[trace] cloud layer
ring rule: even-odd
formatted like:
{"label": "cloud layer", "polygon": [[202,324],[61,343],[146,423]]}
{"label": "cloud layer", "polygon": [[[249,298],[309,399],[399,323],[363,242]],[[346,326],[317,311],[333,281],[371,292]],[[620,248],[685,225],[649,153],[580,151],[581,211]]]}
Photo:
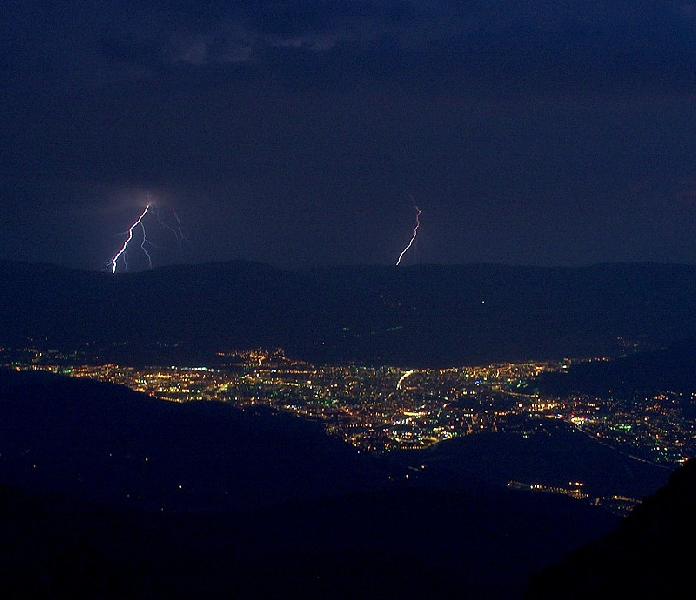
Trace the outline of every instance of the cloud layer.
{"label": "cloud layer", "polygon": [[186,256],[164,254],[163,261],[251,258],[293,266],[322,262],[391,262],[411,227],[410,193],[424,210],[420,261],[484,260],[551,264],[617,260],[696,260],[696,238],[688,227],[694,208],[696,133],[696,1],[495,0],[460,2],[442,0],[189,2],[7,2],[0,28],[1,131],[3,136],[0,256],[57,261],[97,268],[123,225],[143,189],[162,195],[187,220],[194,242]]}

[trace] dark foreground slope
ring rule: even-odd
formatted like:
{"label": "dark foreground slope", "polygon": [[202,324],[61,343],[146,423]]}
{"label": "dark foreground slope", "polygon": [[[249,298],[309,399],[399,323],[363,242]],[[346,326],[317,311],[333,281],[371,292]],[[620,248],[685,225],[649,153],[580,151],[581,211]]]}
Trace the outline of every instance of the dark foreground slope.
{"label": "dark foreground slope", "polygon": [[108,509],[54,496],[40,496],[0,487],[0,575],[4,598],[89,598],[294,597],[316,598],[420,598],[437,596],[467,598],[520,598],[532,573],[539,571],[568,552],[610,530],[616,522],[565,502],[540,501],[537,505],[516,498],[419,488],[401,489],[305,504],[280,506],[271,511],[248,513],[149,513]]}
{"label": "dark foreground slope", "polygon": [[482,485],[445,487],[422,480],[407,486],[396,471],[390,484],[385,464],[324,437],[313,425],[281,417],[240,413],[226,406],[165,404],[112,386],[31,374],[5,373],[0,380],[0,565],[4,597],[249,597],[426,597],[436,593],[460,597],[515,597],[521,594],[530,575],[559,560],[564,554],[607,533],[618,520],[564,498],[530,496]]}
{"label": "dark foreground slope", "polygon": [[693,545],[696,534],[696,461],[692,460],[672,476],[668,485],[633,511],[616,532],[572,555],[556,567],[550,569],[535,579],[528,593],[528,598],[581,598],[596,597],[639,598],[643,597],[664,598],[687,597],[693,587]]}
{"label": "dark foreground slope", "polygon": [[646,340],[661,344],[696,335],[696,267],[681,265],[635,264],[598,265],[585,268],[544,268],[491,265],[392,267],[351,267],[285,271],[258,264],[236,262],[232,263],[168,267],[147,272],[121,275],[76,271],[50,266],[0,262],[0,342],[24,341],[27,337],[73,347],[80,343],[126,344],[130,355],[152,343],[175,345],[183,352],[262,346],[282,346],[296,356],[320,361],[353,360],[385,364],[434,365],[603,353],[613,348],[618,338]]}
{"label": "dark foreground slope", "polygon": [[85,380],[72,380],[41,373],[14,373],[0,370],[0,481],[26,489],[68,494],[89,501],[148,510],[246,510],[279,503],[371,489],[388,484],[388,473],[373,460],[337,440],[325,436],[318,425],[264,411],[246,414],[221,403],[203,403],[179,405],[160,401],[122,388]]}

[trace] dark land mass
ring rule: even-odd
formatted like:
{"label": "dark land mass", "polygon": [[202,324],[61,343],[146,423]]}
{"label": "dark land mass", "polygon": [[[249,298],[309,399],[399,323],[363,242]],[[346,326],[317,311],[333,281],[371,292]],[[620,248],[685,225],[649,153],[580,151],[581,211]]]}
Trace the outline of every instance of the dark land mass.
{"label": "dark land mass", "polygon": [[696,340],[685,340],[671,344],[668,348],[646,352],[640,352],[608,362],[593,362],[573,365],[567,372],[544,373],[536,383],[542,391],[562,396],[574,392],[602,395],[614,394],[630,398],[635,392],[658,391],[691,392],[696,389]]}
{"label": "dark land mass", "polygon": [[477,481],[489,484],[503,485],[510,480],[567,488],[570,482],[584,482],[587,492],[597,496],[623,495],[639,499],[652,494],[665,484],[671,473],[670,469],[635,460],[616,451],[573,429],[561,422],[549,422],[524,436],[515,432],[485,433],[449,440],[417,453],[405,453],[399,458],[413,465],[424,465],[430,479],[448,487],[465,485]]}
{"label": "dark land mass", "polygon": [[587,598],[596,596],[622,598],[669,598],[684,597],[693,586],[693,542],[696,535],[696,461],[692,460],[672,475],[667,486],[634,510],[615,532],[571,555],[559,565],[535,578],[528,592],[528,598]]}
{"label": "dark land mass", "polygon": [[166,402],[119,387],[87,380],[69,379],[46,373],[18,373],[0,370],[0,409],[2,416],[0,444],[0,471],[4,483],[27,489],[68,494],[90,501],[149,510],[246,510],[273,504],[378,488],[389,483],[389,472],[375,460],[334,438],[326,437],[320,425],[261,409],[246,414],[227,404],[208,402],[177,404]]}
{"label": "dark land mass", "polygon": [[357,361],[372,364],[397,364],[407,366],[437,366],[533,358],[593,355],[616,352],[618,339],[661,346],[683,338],[696,337],[696,266],[660,264],[603,264],[582,268],[543,268],[480,264],[456,266],[372,267],[341,267],[291,271],[245,262],[176,266],[123,275],[71,270],[54,266],[1,262],[0,268],[0,342],[22,344],[30,337],[37,343],[73,349],[84,344],[108,349],[116,359],[131,361],[161,359],[191,360],[219,350],[253,347],[283,347],[294,356],[318,362]]}
{"label": "dark land mass", "polygon": [[540,572],[561,557],[611,531],[619,521],[612,515],[561,497],[517,493],[482,483],[447,483],[427,476],[405,481],[395,462],[368,456],[323,435],[317,425],[283,416],[238,411],[226,405],[165,403],[113,386],[34,373],[3,372],[0,378],[0,517],[3,596],[8,598],[65,597],[328,597],[427,597],[436,594],[463,597],[513,597],[522,595],[531,574]]}

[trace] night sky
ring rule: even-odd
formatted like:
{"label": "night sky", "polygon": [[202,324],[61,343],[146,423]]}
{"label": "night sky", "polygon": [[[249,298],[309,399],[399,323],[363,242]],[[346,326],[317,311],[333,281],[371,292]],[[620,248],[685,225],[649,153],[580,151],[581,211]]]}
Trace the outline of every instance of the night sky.
{"label": "night sky", "polygon": [[392,264],[412,233],[415,203],[423,210],[420,237],[403,264],[485,262],[550,265],[576,265],[608,261],[696,261],[696,1],[484,0],[390,0],[42,2],[4,0],[0,16],[0,259],[51,262],[81,268],[102,269],[123,241],[122,233],[140,212],[149,194],[167,216],[175,208],[190,239],[181,248],[163,231],[154,231],[154,264],[239,259],[257,260],[284,267],[353,263]]}

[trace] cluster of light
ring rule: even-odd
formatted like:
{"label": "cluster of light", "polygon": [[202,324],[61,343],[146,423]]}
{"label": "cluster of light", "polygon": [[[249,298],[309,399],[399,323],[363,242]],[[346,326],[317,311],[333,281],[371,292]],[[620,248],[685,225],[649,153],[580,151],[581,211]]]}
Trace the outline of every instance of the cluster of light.
{"label": "cluster of light", "polygon": [[407,370],[401,377],[398,382],[396,387],[398,391],[399,389],[400,391],[403,381],[416,372],[413,370]]}

